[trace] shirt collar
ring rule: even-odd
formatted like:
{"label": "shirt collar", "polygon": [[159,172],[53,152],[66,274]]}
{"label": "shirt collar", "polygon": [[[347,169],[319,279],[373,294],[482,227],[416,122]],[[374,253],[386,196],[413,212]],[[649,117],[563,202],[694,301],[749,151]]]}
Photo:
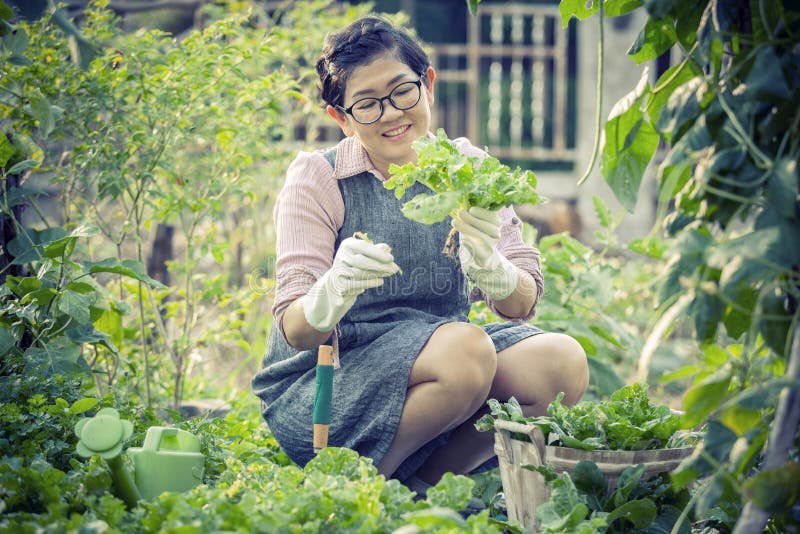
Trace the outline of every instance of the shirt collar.
{"label": "shirt collar", "polygon": [[365,172],[370,172],[380,178],[380,174],[375,168],[366,151],[356,136],[349,136],[344,139],[338,144],[334,172],[335,179],[341,179],[356,175]]}
{"label": "shirt collar", "polygon": [[[350,177],[365,172],[370,172],[380,180],[385,181],[389,177],[383,177],[380,172],[376,169],[363,146],[355,135],[344,138],[344,139],[338,143],[334,172],[334,176],[336,180]],[[436,138],[430,131],[426,134],[430,138]]]}

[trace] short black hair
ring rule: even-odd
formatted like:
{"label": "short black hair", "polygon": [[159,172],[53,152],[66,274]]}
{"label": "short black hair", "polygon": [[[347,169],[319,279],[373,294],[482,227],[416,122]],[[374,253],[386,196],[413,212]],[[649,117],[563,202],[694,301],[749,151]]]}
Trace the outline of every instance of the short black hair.
{"label": "short black hair", "polygon": [[340,106],[344,104],[345,85],[353,70],[369,63],[378,56],[387,53],[394,53],[399,60],[407,65],[417,74],[424,78],[431,61],[420,43],[405,31],[394,26],[388,20],[372,15],[358,19],[339,32],[331,33],[326,36],[321,56],[317,60],[316,66],[320,81],[320,95],[325,105]]}

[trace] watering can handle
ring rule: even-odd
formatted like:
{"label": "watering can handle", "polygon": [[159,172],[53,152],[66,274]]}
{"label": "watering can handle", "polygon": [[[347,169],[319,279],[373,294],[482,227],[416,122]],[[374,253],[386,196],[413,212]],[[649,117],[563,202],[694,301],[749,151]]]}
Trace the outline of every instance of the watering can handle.
{"label": "watering can handle", "polygon": [[178,428],[162,427],[152,427],[148,429],[142,448],[145,450],[158,451],[163,437],[166,436],[176,435],[178,431]]}

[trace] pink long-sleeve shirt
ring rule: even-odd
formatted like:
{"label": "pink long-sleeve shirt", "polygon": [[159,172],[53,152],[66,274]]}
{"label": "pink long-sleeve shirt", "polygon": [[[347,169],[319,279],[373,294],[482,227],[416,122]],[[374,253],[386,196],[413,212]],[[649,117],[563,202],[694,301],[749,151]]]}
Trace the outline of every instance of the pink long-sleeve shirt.
{"label": "pink long-sleeve shirt", "polygon": [[[285,311],[294,300],[306,294],[315,281],[332,266],[336,238],[344,220],[345,208],[337,181],[366,171],[374,175],[377,180],[384,181],[388,179],[375,169],[365,150],[356,137],[347,137],[338,144],[336,156],[335,168],[331,168],[322,151],[300,152],[288,169],[285,183],[277,199],[274,211],[277,237],[276,250],[277,256],[275,280],[275,294],[272,311],[275,320],[283,333],[282,321]],[[543,289],[543,278],[541,273],[538,250],[525,244],[522,239],[522,224],[511,206],[500,210],[501,230],[498,250],[516,266],[532,276],[538,289],[537,303]],[[478,288],[474,288],[470,297],[472,301],[483,299],[495,313],[507,319],[524,321],[534,316],[536,302],[525,317],[507,317],[498,311],[491,301]],[[484,158],[486,153],[474,146],[466,138],[459,138],[452,141],[462,154]]]}

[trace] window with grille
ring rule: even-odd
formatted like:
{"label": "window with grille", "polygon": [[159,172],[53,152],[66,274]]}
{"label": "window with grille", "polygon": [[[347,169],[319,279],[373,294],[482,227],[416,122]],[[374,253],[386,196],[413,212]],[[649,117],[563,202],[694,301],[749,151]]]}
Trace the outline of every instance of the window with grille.
{"label": "window with grille", "polygon": [[468,18],[466,43],[438,43],[431,46],[432,59],[438,75],[434,126],[444,128],[451,137],[466,136],[479,146],[486,146],[491,154],[504,160],[522,163],[536,161],[538,169],[545,165],[566,170],[572,168],[575,156],[576,41],[574,29],[563,30],[557,4],[481,3],[477,16]]}

